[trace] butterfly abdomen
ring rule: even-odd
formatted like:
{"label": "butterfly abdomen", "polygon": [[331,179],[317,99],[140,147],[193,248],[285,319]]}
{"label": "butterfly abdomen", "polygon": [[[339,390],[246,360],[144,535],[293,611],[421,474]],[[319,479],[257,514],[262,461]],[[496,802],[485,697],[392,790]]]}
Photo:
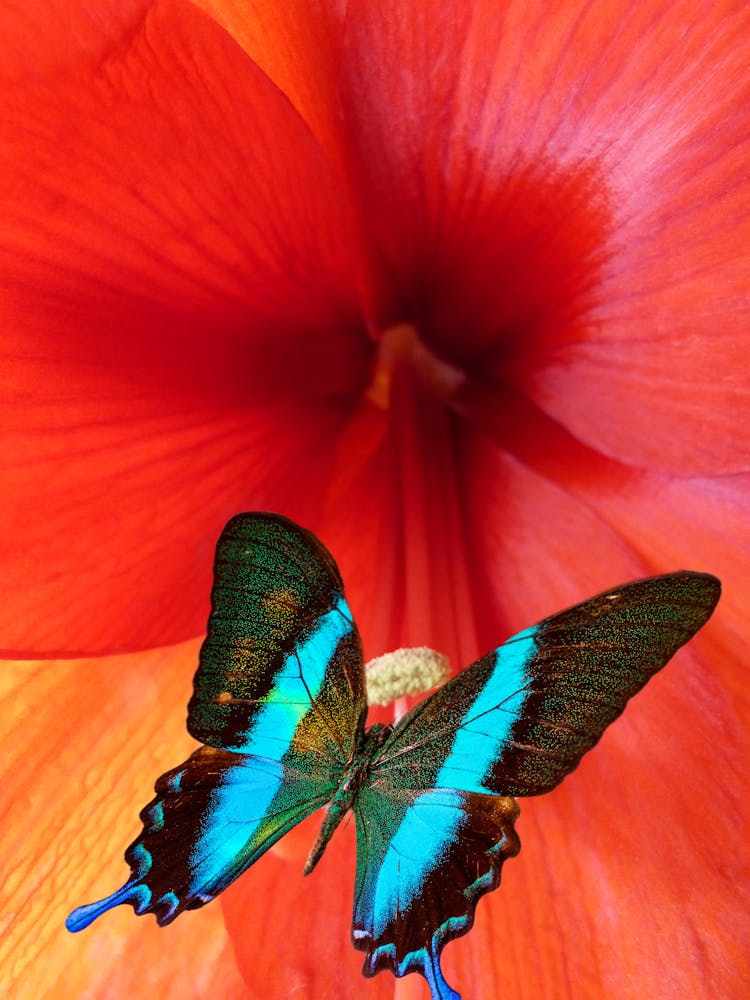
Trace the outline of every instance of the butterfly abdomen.
{"label": "butterfly abdomen", "polygon": [[310,874],[320,859],[335,830],[347,813],[353,806],[362,788],[369,784],[371,763],[391,731],[391,727],[376,724],[362,737],[362,745],[356,749],[336,792],[327,808],[326,815],[319,834],[309,854],[303,871],[305,875]]}

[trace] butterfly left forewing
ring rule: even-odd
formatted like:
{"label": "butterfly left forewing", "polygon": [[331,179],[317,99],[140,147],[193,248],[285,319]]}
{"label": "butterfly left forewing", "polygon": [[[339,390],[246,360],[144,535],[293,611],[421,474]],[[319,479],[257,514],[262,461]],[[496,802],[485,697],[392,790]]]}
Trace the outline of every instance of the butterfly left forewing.
{"label": "butterfly left forewing", "polygon": [[[353,935],[354,945],[367,953],[366,974],[387,964],[398,976],[415,969],[438,983],[432,995],[452,997],[440,974],[439,955],[444,943],[469,929],[478,897],[497,886],[503,860],[519,849],[513,826],[517,812],[512,796],[538,794],[557,786],[624,708],[627,702],[707,620],[719,599],[720,583],[710,575],[684,572],[632,583],[600,595],[527,629],[472,665],[406,715],[383,745],[357,809],[358,873]],[[372,858],[368,841],[374,841],[378,853]]]}
{"label": "butterfly left forewing", "polygon": [[225,526],[216,548],[211,612],[188,712],[188,731],[199,741],[218,748],[280,759],[292,738],[299,748],[340,762],[348,759],[361,731],[366,709],[361,642],[344,596],[341,578],[332,556],[312,533],[277,514],[254,512],[237,515]]}

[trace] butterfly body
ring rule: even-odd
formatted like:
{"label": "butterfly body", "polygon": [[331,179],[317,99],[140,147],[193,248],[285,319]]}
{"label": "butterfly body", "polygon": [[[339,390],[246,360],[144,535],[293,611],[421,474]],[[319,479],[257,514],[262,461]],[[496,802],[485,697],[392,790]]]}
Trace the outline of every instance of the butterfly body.
{"label": "butterfly body", "polygon": [[326,810],[326,814],[318,837],[312,847],[303,870],[304,875],[310,874],[320,859],[335,830],[346,815],[353,808],[362,788],[368,784],[372,761],[393,727],[376,724],[363,734],[362,746],[357,748],[343,775],[340,783]]}
{"label": "butterfly body", "polygon": [[188,731],[203,744],[187,761],[157,779],[156,796],[140,814],[144,830],[124,854],[132,872],[124,887],[102,901],[77,908],[66,921],[69,930],[80,930],[110,907],[127,902],[139,913],[153,912],[160,925],[211,900],[254,863],[292,827],[321,806],[327,806],[322,827],[303,870],[312,872],[340,821],[351,811],[356,822],[357,856],[351,942],[365,954],[364,975],[389,968],[397,977],[416,970],[427,979],[434,1000],[458,1000],[459,996],[444,980],[439,961],[443,945],[471,928],[478,899],[499,885],[502,864],[521,849],[514,825],[519,812],[515,796],[543,794],[556,786],[578,763],[633,696],[708,619],[719,598],[720,583],[711,575],[684,571],[622,585],[525,629],[462,671],[392,726],[365,727],[367,709],[362,647],[335,561],[314,535],[277,514],[249,513],[231,519],[217,544],[212,607],[188,713]]}

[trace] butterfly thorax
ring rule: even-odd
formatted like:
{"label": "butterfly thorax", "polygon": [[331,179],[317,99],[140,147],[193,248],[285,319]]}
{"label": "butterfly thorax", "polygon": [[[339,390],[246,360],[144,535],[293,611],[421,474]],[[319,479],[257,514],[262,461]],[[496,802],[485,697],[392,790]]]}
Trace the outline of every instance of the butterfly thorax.
{"label": "butterfly thorax", "polygon": [[320,859],[333,833],[346,814],[351,808],[361,788],[366,781],[372,764],[385,740],[393,729],[390,725],[384,726],[378,723],[363,733],[343,773],[339,786],[327,807],[326,814],[319,834],[309,854],[303,871],[306,876],[312,871]]}

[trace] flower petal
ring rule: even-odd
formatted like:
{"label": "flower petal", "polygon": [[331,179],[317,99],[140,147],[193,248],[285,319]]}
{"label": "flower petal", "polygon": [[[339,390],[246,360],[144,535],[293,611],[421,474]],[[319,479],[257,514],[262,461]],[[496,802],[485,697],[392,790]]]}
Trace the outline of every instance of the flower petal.
{"label": "flower petal", "polygon": [[59,75],[54,85],[18,86],[5,93],[0,222],[0,269],[3,279],[3,425],[3,645],[7,650],[75,653],[140,647],[179,640],[204,628],[212,544],[225,520],[239,509],[268,506],[309,521],[324,490],[329,442],[368,377],[371,350],[357,304],[359,245],[351,218],[322,153],[288,102],[220,27],[188,4],[158,3],[136,32],[101,64]]}
{"label": "flower petal", "polygon": [[688,15],[676,4],[570,4],[529,17],[528,4],[447,2],[439,8],[385,1],[349,4],[342,90],[350,137],[350,169],[400,294],[400,307],[435,351],[479,377],[516,382],[585,442],[619,459],[644,466],[697,473],[745,470],[750,459],[746,428],[750,391],[743,351],[749,311],[745,287],[749,210],[746,147],[750,101],[747,62],[750,16],[746,5],[735,2],[699,5]]}
{"label": "flower petal", "polygon": [[39,2],[32,1],[23,5],[5,4],[0,9],[0,35],[3,57],[0,67],[0,78],[5,84],[50,78],[72,66],[104,60],[121,46],[127,46],[130,37],[138,28],[149,8],[153,6],[153,0],[98,0],[95,12],[85,0],[46,0]]}
{"label": "flower petal", "polygon": [[750,188],[747,170],[750,82],[739,67],[748,61],[748,8],[732,3],[701,7],[688,21],[675,5],[666,5],[637,48],[637,59],[627,58],[628,32],[618,41],[624,71],[615,78],[617,54],[606,49],[597,68],[612,75],[612,85],[586,125],[588,129],[605,114],[610,121],[602,137],[613,144],[606,157],[609,190],[616,209],[596,306],[583,334],[554,343],[554,335],[521,361],[519,382],[547,410],[582,440],[619,459],[637,465],[681,473],[732,473],[750,468],[750,448],[745,430],[750,409],[750,380],[744,360],[750,307],[746,291],[746,250],[750,232]]}
{"label": "flower petal", "polygon": [[[480,622],[480,647],[483,652],[511,634],[559,610],[627,580],[651,574],[652,568],[618,531],[574,493],[563,478],[561,482],[525,462],[527,455],[503,444],[503,429],[514,444],[517,428],[524,427],[525,411],[513,414],[511,427],[507,427],[508,400],[501,410],[502,427],[492,426],[492,412],[472,413],[464,448],[463,474],[468,500],[468,519],[475,571],[472,597]],[[541,415],[535,430],[552,422]],[[569,455],[558,453],[558,460],[563,467]],[[548,442],[542,438],[537,446],[541,451]]]}
{"label": "flower petal", "polygon": [[[501,569],[510,566],[538,602],[556,580],[590,574],[590,583],[558,595],[566,603],[630,577],[667,572],[682,568],[711,572],[723,581],[723,595],[715,616],[695,640],[710,656],[720,680],[732,693],[735,710],[750,733],[750,700],[736,651],[746,642],[745,596],[750,589],[750,479],[743,475],[710,478],[669,476],[630,468],[605,457],[583,444],[520,395],[472,392],[465,401],[464,412],[476,437],[466,474],[477,507],[485,503],[487,512],[499,503],[503,488],[503,536],[487,539]],[[494,604],[513,609],[513,629],[529,622],[537,612],[530,609],[526,620],[517,604],[515,584],[504,588],[490,572],[487,587],[495,593]],[[535,591],[530,575],[545,571],[544,586]],[[489,515],[476,513],[478,524],[493,524]],[[476,545],[486,544],[479,528]]]}
{"label": "flower petal", "polygon": [[64,931],[65,916],[75,906],[120,885],[129,873],[121,854],[139,827],[138,811],[150,798],[158,774],[185,759],[191,748],[179,706],[187,700],[198,645],[190,643],[175,648],[93,661],[3,663],[0,668],[4,709],[2,717],[4,817],[0,832],[0,864],[5,873],[3,913],[7,921],[0,945],[4,984],[12,995],[78,1000],[81,996],[160,996],[174,998],[205,994],[211,990],[230,1000],[246,995],[231,954],[219,906],[209,907],[163,931],[151,919],[136,920],[128,907],[120,908],[93,930],[76,936]]}
{"label": "flower petal", "polygon": [[[594,995],[623,996],[737,995],[748,964],[741,954],[749,923],[742,899],[747,870],[742,847],[748,832],[747,808],[742,796],[743,736],[729,679],[739,671],[713,640],[721,631],[722,604],[713,622],[637,697],[572,777],[548,797],[523,803],[519,831],[524,846],[519,861],[508,866],[503,888],[489,899],[462,960],[456,944],[456,977],[463,962],[494,966],[480,955],[497,955],[507,991],[552,996]],[[636,531],[618,532],[617,516],[591,502],[594,489],[574,491],[585,479],[581,445],[566,452],[559,436],[540,437],[538,425],[529,436],[545,446],[512,455],[478,434],[466,458],[476,545],[482,545],[488,572],[476,582],[486,587],[485,614],[504,615],[511,631],[599,590],[628,578],[678,566],[657,564],[670,554],[651,545],[641,550]],[[548,450],[559,475],[557,481],[538,472],[531,459]],[[634,516],[646,523],[650,512],[643,496]],[[500,494],[504,498],[502,523],[491,517]],[[450,978],[452,951],[446,955],[446,973]],[[593,464],[591,480],[603,484]],[[689,568],[689,543],[682,553]]]}
{"label": "flower petal", "polygon": [[697,637],[718,676],[731,694],[735,712],[742,721],[746,733],[750,733],[750,694],[739,652],[747,643],[747,595],[750,589],[750,476],[731,476],[712,479],[697,478],[664,482],[654,475],[625,481],[615,500],[608,504],[609,514],[624,537],[629,538],[659,567],[687,564],[708,570],[723,580],[723,595],[714,627]]}
{"label": "flower petal", "polygon": [[346,0],[277,0],[272,4],[259,0],[194,0],[197,4],[221,24],[287,96],[325,147],[332,152],[341,141],[338,102],[338,63]]}
{"label": "flower petal", "polygon": [[303,859],[290,861],[271,851],[251,871],[223,894],[223,905],[239,968],[252,996],[314,998],[324,1000],[360,996],[380,1000],[394,997],[393,980],[384,975],[367,982],[361,976],[362,956],[351,946],[350,931],[355,861],[354,854],[353,827],[337,831],[316,871],[308,879],[302,876]]}

